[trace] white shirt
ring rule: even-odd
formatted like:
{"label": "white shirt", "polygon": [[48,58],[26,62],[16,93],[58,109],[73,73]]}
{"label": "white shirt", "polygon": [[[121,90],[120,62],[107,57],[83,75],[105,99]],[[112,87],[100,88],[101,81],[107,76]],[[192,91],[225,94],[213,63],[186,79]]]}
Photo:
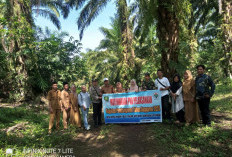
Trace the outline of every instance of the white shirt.
{"label": "white shirt", "polygon": [[86,93],[81,92],[78,96],[78,102],[81,107],[84,106],[85,108],[89,108],[91,103],[90,94],[86,92]]}
{"label": "white shirt", "polygon": [[[158,89],[159,91],[160,89],[161,88],[166,88],[163,86],[170,87],[170,85],[169,80],[165,77],[164,77],[161,79],[157,78],[155,81],[155,85]],[[162,97],[169,94],[168,90],[165,90],[161,91],[161,93]],[[164,86],[161,85],[157,80],[158,79]]]}

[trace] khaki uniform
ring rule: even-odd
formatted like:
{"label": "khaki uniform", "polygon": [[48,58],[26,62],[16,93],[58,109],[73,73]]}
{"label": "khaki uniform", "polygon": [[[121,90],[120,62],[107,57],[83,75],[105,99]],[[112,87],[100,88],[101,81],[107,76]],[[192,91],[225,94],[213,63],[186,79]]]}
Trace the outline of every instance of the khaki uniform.
{"label": "khaki uniform", "polygon": [[70,116],[70,120],[71,124],[75,125],[79,127],[81,127],[81,120],[79,108],[78,103],[78,98],[76,93],[71,93],[70,96],[71,107]]}
{"label": "khaki uniform", "polygon": [[67,129],[68,127],[68,125],[70,117],[71,104],[70,101],[70,91],[65,91],[64,89],[61,93],[61,100],[63,111],[63,125],[64,129]]}
{"label": "khaki uniform", "polygon": [[53,90],[53,89],[48,92],[47,98],[49,102],[49,106],[50,106],[53,112],[51,114],[50,112],[49,128],[49,133],[51,133],[51,130],[53,126],[54,120],[56,117],[56,128],[58,131],[59,127],[60,116],[61,110],[61,106],[60,102],[61,98],[61,92],[58,90],[54,91],[56,90]]}
{"label": "khaki uniform", "polygon": [[[185,118],[187,123],[192,123],[199,122],[200,120],[199,115],[199,111],[197,102],[192,102],[192,99],[196,98],[195,97],[196,92],[195,88],[195,84],[194,80],[191,80],[191,83],[187,85],[188,86],[187,88],[185,84],[183,84],[183,95],[185,107]],[[190,89],[188,90],[185,89]]]}
{"label": "khaki uniform", "polygon": [[104,85],[101,89],[101,93],[104,94],[110,94],[115,92],[113,86],[111,85],[106,86]]}

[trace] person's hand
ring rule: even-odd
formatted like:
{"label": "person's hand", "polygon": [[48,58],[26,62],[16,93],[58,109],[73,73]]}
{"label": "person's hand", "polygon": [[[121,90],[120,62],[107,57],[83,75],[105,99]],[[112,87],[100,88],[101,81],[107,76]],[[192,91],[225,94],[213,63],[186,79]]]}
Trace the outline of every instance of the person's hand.
{"label": "person's hand", "polygon": [[193,97],[191,100],[192,103],[196,101],[195,100]]}
{"label": "person's hand", "polygon": [[53,113],[53,109],[51,107],[50,109],[50,114],[52,114]]}
{"label": "person's hand", "polygon": [[74,112],[77,112],[77,110],[78,109],[74,108]]}
{"label": "person's hand", "polygon": [[205,94],[204,97],[206,98],[210,98],[210,95],[209,94]]}
{"label": "person's hand", "polygon": [[164,88],[160,88],[160,91],[166,90]]}
{"label": "person's hand", "polygon": [[83,107],[84,111],[86,111],[86,107],[84,105]]}
{"label": "person's hand", "polygon": [[98,97],[98,99],[102,99],[102,97]]}
{"label": "person's hand", "polygon": [[139,92],[137,89],[135,92]]}

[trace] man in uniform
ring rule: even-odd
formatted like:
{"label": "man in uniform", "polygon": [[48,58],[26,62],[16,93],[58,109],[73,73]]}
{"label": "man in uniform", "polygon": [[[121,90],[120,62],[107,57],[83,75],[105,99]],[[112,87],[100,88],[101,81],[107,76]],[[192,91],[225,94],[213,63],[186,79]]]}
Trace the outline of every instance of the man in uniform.
{"label": "man in uniform", "polygon": [[101,93],[104,94],[116,93],[115,92],[113,86],[109,84],[109,82],[108,78],[104,78],[103,82],[104,80],[104,85],[101,89]]}
{"label": "man in uniform", "polygon": [[55,118],[56,120],[56,129],[59,130],[59,125],[61,109],[60,101],[61,99],[61,95],[59,94],[61,94],[60,90],[57,90],[57,82],[53,82],[52,84],[52,88],[48,93],[47,98],[49,102],[49,110],[50,114],[49,127],[49,133],[50,135],[53,126],[54,120]]}
{"label": "man in uniform", "polygon": [[147,73],[145,74],[145,78],[142,83],[142,89],[143,91],[148,90],[154,90],[155,89],[155,85],[153,80],[150,78],[150,74],[148,73]]}
{"label": "man in uniform", "polygon": [[102,123],[101,121],[102,105],[102,99],[101,90],[99,86],[98,87],[98,82],[95,78],[92,82],[92,85],[89,90],[91,99],[93,104],[93,114],[94,126],[96,127]]}
{"label": "man in uniform", "polygon": [[69,121],[70,115],[71,106],[70,99],[70,95],[69,86],[67,82],[64,82],[63,84],[63,88],[64,88],[62,92],[61,93],[61,102],[63,114],[63,126],[65,130],[66,128],[67,130]]}

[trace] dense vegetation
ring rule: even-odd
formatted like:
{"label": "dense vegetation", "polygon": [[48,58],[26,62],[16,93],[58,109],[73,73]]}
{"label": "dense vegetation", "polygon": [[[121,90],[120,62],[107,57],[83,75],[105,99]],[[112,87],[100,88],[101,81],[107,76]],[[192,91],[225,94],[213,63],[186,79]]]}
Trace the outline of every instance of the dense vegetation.
{"label": "dense vegetation", "polygon": [[45,93],[50,87],[51,81],[55,80],[59,81],[59,86],[64,81],[79,84],[88,84],[92,78],[96,78],[100,80],[104,77],[109,77],[112,84],[118,81],[123,82],[124,86],[128,86],[128,80],[135,78],[139,84],[144,73],[149,72],[153,75],[158,68],[163,68],[166,77],[170,78],[175,73],[183,74],[185,69],[190,69],[194,71],[196,64],[203,63],[208,68],[208,72],[216,82],[230,82],[232,75],[232,63],[231,59],[232,39],[232,26],[231,9],[232,5],[230,0],[213,0],[209,1],[195,0],[137,0],[130,2],[123,0],[115,0],[117,11],[115,17],[112,17],[111,28],[100,28],[105,37],[95,50],[90,50],[86,53],[81,53],[81,42],[76,40],[71,37],[69,41],[63,39],[69,34],[53,32],[47,30],[43,32],[34,22],[34,13],[49,19],[60,29],[59,16],[68,17],[69,13],[72,9],[80,10],[77,22],[80,33],[80,39],[84,35],[84,31],[107,4],[109,0],[98,1],[92,0],[59,0],[55,1],[51,0],[9,0],[0,2],[0,36],[1,40],[0,47],[0,97],[7,101],[23,101],[32,99],[36,96]]}

